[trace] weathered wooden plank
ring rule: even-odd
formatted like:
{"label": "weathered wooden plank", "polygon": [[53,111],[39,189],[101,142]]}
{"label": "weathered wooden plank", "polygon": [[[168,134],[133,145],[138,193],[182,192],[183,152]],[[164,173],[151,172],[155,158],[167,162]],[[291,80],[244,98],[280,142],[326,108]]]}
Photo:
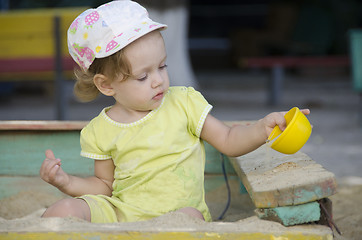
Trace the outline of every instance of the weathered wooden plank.
{"label": "weathered wooden plank", "polygon": [[257,208],[267,208],[283,206],[297,205],[328,197],[336,193],[337,186],[335,177],[333,173],[328,171],[314,161],[308,156],[301,152],[291,155],[285,155],[277,152],[265,145],[248,154],[235,158],[230,158],[231,162],[242,181],[254,203]]}
{"label": "weathered wooden plank", "polygon": [[81,130],[88,122],[86,121],[0,121],[0,130]]}

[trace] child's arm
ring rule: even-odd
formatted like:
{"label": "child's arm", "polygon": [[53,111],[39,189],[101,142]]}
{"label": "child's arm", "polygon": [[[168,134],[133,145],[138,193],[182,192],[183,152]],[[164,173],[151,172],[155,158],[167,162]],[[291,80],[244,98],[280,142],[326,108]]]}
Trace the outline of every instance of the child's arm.
{"label": "child's arm", "polygon": [[45,154],[47,158],[44,160],[40,169],[40,175],[43,180],[58,188],[61,191],[69,195],[74,197],[79,196],[86,194],[101,194],[111,196],[112,190],[112,184],[114,180],[114,165],[112,159],[106,160],[95,160],[94,171],[95,176],[84,178],[77,177],[69,174],[65,173],[61,167],[61,160],[56,158],[51,150],[47,150]]}
{"label": "child's arm", "polygon": [[[203,139],[213,146],[219,151],[229,156],[239,156],[252,151],[264,144],[275,126],[278,125],[282,131],[286,128],[286,124],[284,116],[286,112],[274,112],[259,120],[255,123],[248,126],[237,125],[230,127],[226,125],[222,122],[209,114],[206,119],[201,134],[201,138]],[[310,113],[309,109],[300,110],[306,115]]]}

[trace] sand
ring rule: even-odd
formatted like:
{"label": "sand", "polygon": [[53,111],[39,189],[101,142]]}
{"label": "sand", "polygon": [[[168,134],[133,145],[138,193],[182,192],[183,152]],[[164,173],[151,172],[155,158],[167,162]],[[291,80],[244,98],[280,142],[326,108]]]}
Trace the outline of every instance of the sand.
{"label": "sand", "polygon": [[[237,181],[231,181],[230,183],[232,190],[232,199],[230,207],[223,221],[215,221],[211,223],[206,223],[200,220],[191,218],[184,214],[180,213],[171,213],[149,221],[134,223],[100,224],[94,224],[73,218],[56,218],[44,219],[40,218],[46,207],[62,197],[63,195],[43,192],[21,192],[16,195],[0,200],[0,232],[23,231],[117,231],[127,230],[128,231],[170,231],[197,231],[220,232],[241,232],[245,231],[266,232],[299,231],[302,230],[312,233],[316,231],[323,232],[329,231],[329,229],[323,226],[309,225],[300,225],[287,228],[278,223],[261,220],[254,216],[254,207],[248,195],[249,194],[239,194]],[[340,236],[334,231],[336,239],[359,239],[362,234],[362,214],[361,210],[362,200],[362,178],[352,178],[339,179],[339,184],[338,193],[330,197],[333,203],[333,207],[334,221],[344,235]],[[206,199],[214,218],[220,215],[225,206],[226,188],[223,186],[210,192],[206,195]]]}
{"label": "sand", "polygon": [[333,207],[333,217],[334,221],[342,233],[342,237],[337,234],[335,239],[351,239],[356,240],[361,239],[362,233],[362,178],[358,178],[350,177],[351,178],[346,178],[339,181],[338,193],[330,197],[332,201]]}

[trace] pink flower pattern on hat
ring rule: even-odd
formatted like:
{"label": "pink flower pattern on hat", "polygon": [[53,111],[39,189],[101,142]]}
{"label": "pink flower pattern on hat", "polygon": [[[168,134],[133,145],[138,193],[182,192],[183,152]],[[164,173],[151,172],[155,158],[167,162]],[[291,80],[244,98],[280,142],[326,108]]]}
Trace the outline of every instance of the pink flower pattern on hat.
{"label": "pink flower pattern on hat", "polygon": [[115,41],[113,40],[107,44],[106,48],[106,52],[108,52],[113,49],[117,47],[118,46],[120,45]]}
{"label": "pink flower pattern on hat", "polygon": [[70,33],[75,34],[76,30],[77,31],[79,23],[79,18],[78,18],[74,21],[73,21],[69,29]]}
{"label": "pink flower pattern on hat", "polygon": [[96,22],[99,20],[99,15],[97,11],[95,11],[91,13],[85,17],[85,21],[86,25],[91,27]]}
{"label": "pink flower pattern on hat", "polygon": [[[86,47],[81,47],[76,43],[74,43],[73,46],[75,50],[79,55],[82,58],[84,58],[88,60],[89,61],[93,61],[95,57],[95,55],[94,53],[90,48]],[[78,57],[79,62],[83,62],[79,60],[79,58]]]}

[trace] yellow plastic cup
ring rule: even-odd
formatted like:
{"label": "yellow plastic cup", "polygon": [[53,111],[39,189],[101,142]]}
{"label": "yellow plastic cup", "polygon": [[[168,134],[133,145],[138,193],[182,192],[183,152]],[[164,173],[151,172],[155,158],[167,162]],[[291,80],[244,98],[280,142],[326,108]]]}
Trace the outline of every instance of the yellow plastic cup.
{"label": "yellow plastic cup", "polygon": [[267,142],[269,142],[271,148],[279,152],[286,154],[293,154],[300,150],[304,145],[307,141],[311,135],[312,129],[311,125],[306,116],[300,111],[298,107],[294,107],[287,112],[284,116],[286,120],[286,129],[282,132],[277,125],[273,130],[269,136]]}

